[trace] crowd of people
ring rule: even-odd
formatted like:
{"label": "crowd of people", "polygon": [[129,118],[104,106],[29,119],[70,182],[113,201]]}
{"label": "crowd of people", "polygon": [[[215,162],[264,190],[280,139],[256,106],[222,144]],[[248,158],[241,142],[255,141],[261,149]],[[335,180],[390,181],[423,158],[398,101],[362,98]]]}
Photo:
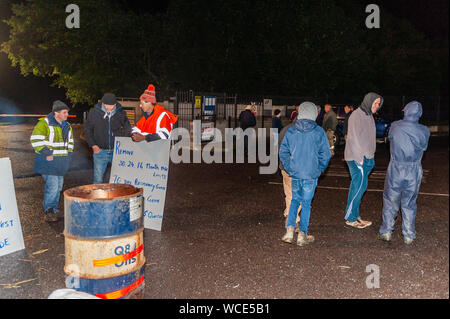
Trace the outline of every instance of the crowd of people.
{"label": "crowd of people", "polygon": [[[294,243],[294,232],[298,232],[297,245],[301,246],[314,242],[314,237],[308,232],[312,201],[320,176],[327,168],[331,158],[335,153],[334,136],[338,122],[336,114],[328,103],[324,107],[324,115],[318,124],[321,108],[311,102],[302,102],[291,115],[289,124],[283,128],[280,110],[275,110],[272,125],[279,134],[279,165],[283,179],[286,206],[284,211],[286,232],[282,238],[283,242]],[[404,106],[404,118],[391,124],[388,137],[390,141],[390,161],[387,171],[383,196],[382,226],[379,231],[379,239],[390,241],[397,213],[402,210],[402,229],[405,244],[409,244],[416,238],[415,221],[417,210],[416,202],[422,176],[421,158],[427,147],[430,134],[429,129],[418,122],[422,114],[422,105],[415,100]],[[140,106],[143,112],[142,118],[132,128],[123,108],[113,93],[105,93],[100,101],[89,111],[84,128],[86,140],[93,153],[93,184],[103,183],[106,166],[112,162],[115,136],[129,136],[135,142],[169,139],[172,129],[178,118],[156,102],[155,88],[151,83],[140,97]],[[372,222],[360,218],[360,204],[367,187],[369,175],[375,164],[376,138],[375,122],[373,116],[383,105],[383,97],[371,92],[366,95],[358,108],[346,106],[344,128],[345,146],[344,159],[350,171],[351,181],[344,213],[345,224],[360,229],[370,226]],[[57,221],[60,195],[74,149],[73,129],[67,121],[69,107],[61,101],[54,101],[51,113],[40,119],[34,128],[30,140],[35,153],[34,171],[42,176],[45,182],[43,205],[44,217],[47,222]],[[256,119],[251,104],[238,116],[242,130],[256,126]]]}
{"label": "crowd of people", "polygon": [[[311,102],[303,102],[295,109],[288,125],[280,130],[279,109],[274,112],[272,127],[279,130],[279,147],[280,169],[282,174],[286,205],[284,213],[286,232],[282,238],[283,242],[294,243],[294,233],[298,231],[297,245],[303,246],[314,241],[314,236],[308,233],[311,205],[320,175],[325,171],[334,152],[333,136],[336,131],[337,117],[330,104],[324,106],[325,113],[320,127],[317,123],[321,108]],[[430,134],[428,127],[418,123],[422,113],[422,104],[413,100],[404,107],[404,118],[391,124],[388,137],[390,141],[390,161],[387,171],[383,196],[382,224],[379,231],[379,240],[390,241],[396,218],[400,209],[402,213],[402,232],[405,244],[411,244],[416,237],[415,224],[417,209],[416,203],[422,176],[421,158],[427,147]],[[383,105],[383,97],[372,92],[366,95],[359,107],[355,110],[350,106],[345,107],[346,114],[343,132],[345,139],[344,159],[349,169],[351,179],[344,216],[345,224],[351,227],[362,229],[372,225],[371,221],[363,220],[360,216],[360,204],[368,184],[368,177],[375,164],[376,134],[375,122],[373,116]]]}
{"label": "crowd of people", "polygon": [[[105,93],[99,102],[89,112],[84,127],[84,133],[87,143],[92,150],[93,156],[93,184],[103,183],[107,165],[113,161],[114,138],[123,136],[130,137],[135,142],[145,141],[150,142],[162,139],[169,139],[173,126],[177,121],[178,117],[157,103],[154,85],[150,84],[140,97],[140,106],[143,112],[142,117],[133,129],[124,110],[113,93]],[[74,149],[74,141],[71,125],[67,122],[69,107],[61,101],[54,101],[51,112],[45,117],[40,119],[33,130],[30,140],[35,153],[34,164],[34,171],[42,176],[45,182],[43,203],[44,219],[48,222],[54,222],[58,220],[59,202],[65,174],[67,173]]]}

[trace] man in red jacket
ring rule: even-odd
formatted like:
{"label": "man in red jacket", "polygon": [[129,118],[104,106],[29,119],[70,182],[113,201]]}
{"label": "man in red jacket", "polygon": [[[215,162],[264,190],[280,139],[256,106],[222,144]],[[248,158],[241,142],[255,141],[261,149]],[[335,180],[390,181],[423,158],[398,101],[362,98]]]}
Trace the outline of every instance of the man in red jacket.
{"label": "man in red jacket", "polygon": [[168,111],[162,106],[156,103],[155,87],[151,84],[148,87],[140,97],[140,105],[145,115],[137,122],[135,127],[133,127],[131,137],[133,141],[138,142],[145,140],[149,142],[161,139],[169,139],[173,126],[177,120],[177,116]]}

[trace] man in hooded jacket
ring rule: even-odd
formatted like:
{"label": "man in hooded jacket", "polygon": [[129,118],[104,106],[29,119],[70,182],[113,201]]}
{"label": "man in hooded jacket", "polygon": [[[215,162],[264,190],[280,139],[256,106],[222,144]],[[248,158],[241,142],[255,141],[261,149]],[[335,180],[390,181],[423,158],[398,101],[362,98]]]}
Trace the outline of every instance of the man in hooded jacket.
{"label": "man in hooded jacket", "polygon": [[281,240],[288,243],[293,243],[293,239],[298,209],[301,203],[302,209],[300,216],[300,229],[297,240],[297,245],[302,246],[314,241],[314,237],[308,233],[311,205],[312,198],[313,199],[319,176],[324,172],[328,165],[331,155],[328,140],[323,129],[317,125],[315,121],[317,116],[317,107],[312,102],[303,102],[299,107],[299,112],[296,123],[287,130],[279,151],[279,156],[285,170],[291,178],[292,190],[292,198],[289,210],[288,219],[286,227],[286,233]]}
{"label": "man in hooded jacket", "polygon": [[374,156],[376,149],[376,128],[373,113],[376,113],[382,105],[384,99],[379,95],[370,91],[364,98],[360,106],[349,117],[347,137],[344,154],[344,158],[350,170],[351,180],[345,214],[346,224],[356,228],[364,228],[371,225],[372,222],[362,220],[359,215],[359,207],[363,196],[368,186],[368,176],[375,165]]}
{"label": "man in hooded jacket", "polygon": [[421,161],[424,151],[427,149],[430,132],[427,127],[418,123],[419,119],[422,114],[422,104],[416,101],[412,101],[405,106],[403,120],[393,122],[390,129],[388,137],[390,141],[390,151],[391,157],[386,176],[383,197],[383,213],[382,211],[383,222],[379,231],[381,240],[390,241],[396,218],[400,207],[402,211],[402,232],[405,244],[410,244],[416,238],[415,225],[415,220],[417,209],[416,202],[422,177],[422,170]]}

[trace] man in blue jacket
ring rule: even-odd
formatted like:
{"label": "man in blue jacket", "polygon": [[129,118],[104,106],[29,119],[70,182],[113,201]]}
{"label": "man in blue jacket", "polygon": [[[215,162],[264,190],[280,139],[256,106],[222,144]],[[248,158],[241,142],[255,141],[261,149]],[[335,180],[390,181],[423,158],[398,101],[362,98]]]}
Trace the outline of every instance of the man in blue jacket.
{"label": "man in blue jacket", "polygon": [[281,240],[288,243],[293,243],[297,212],[300,204],[302,205],[302,210],[300,216],[300,229],[297,241],[297,245],[302,246],[314,241],[314,237],[308,234],[308,229],[310,216],[311,204],[317,184],[318,178],[327,167],[331,156],[327,137],[323,129],[317,125],[315,121],[317,116],[317,107],[312,102],[303,102],[299,107],[297,120],[293,126],[288,129],[285,136],[282,141],[279,153],[280,159],[286,171],[292,179],[292,198],[286,228],[286,233]]}
{"label": "man in blue jacket", "polygon": [[395,220],[401,206],[402,212],[402,232],[405,244],[411,244],[416,237],[415,226],[415,221],[417,209],[416,202],[422,177],[422,170],[421,161],[424,151],[427,149],[430,132],[427,127],[418,123],[419,119],[422,114],[422,104],[416,101],[412,101],[405,106],[403,120],[393,122],[389,131],[390,149],[391,157],[386,176],[383,197],[383,213],[382,211],[383,222],[379,231],[380,235],[379,238],[386,241],[391,241],[391,234],[394,229]]}

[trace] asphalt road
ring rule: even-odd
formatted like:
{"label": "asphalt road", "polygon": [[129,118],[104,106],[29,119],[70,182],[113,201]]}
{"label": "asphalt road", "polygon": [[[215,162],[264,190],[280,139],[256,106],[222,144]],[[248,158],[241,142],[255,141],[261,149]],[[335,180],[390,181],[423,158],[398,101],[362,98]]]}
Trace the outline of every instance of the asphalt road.
{"label": "asphalt road", "polygon": [[[280,239],[284,233],[284,198],[280,175],[259,175],[259,164],[170,164],[168,185],[162,231],[144,230],[144,250],[146,259],[145,282],[145,298],[157,299],[238,298],[272,299],[303,298],[449,298],[449,150],[448,137],[433,138],[423,160],[424,178],[420,191],[416,228],[418,236],[411,246],[404,245],[401,233],[401,217],[398,218],[392,242],[387,244],[376,239],[381,222],[382,194],[385,173],[389,160],[389,152],[385,145],[378,144],[375,168],[369,179],[369,186],[361,205],[361,218],[373,221],[373,225],[363,230],[348,227],[344,223],[344,212],[350,178],[340,148],[332,160],[325,176],[321,177],[312,205],[310,232],[317,238],[313,244],[303,247],[283,243]],[[44,221],[42,212],[43,182],[41,177],[33,173],[33,152],[29,141],[32,125],[18,124],[14,125],[0,125],[0,157],[11,157],[17,201],[26,249],[0,258],[0,298],[46,298],[52,291],[65,287],[63,219],[51,225]],[[76,140],[74,159],[70,170],[65,178],[64,189],[92,183],[92,162],[88,148],[79,138],[80,127],[75,124]],[[374,268],[378,267],[380,276],[379,288],[368,288],[366,283]]]}

